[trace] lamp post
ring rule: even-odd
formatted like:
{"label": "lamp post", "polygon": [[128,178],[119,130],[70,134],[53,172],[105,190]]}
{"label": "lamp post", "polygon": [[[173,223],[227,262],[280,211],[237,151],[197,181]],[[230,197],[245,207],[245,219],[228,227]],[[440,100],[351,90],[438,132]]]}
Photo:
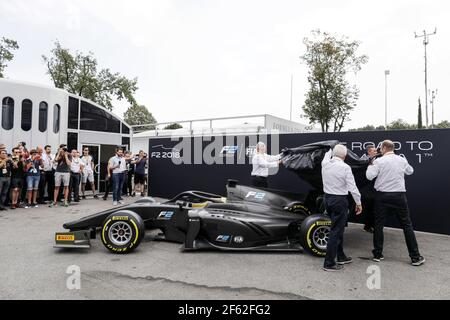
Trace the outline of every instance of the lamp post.
{"label": "lamp post", "polygon": [[425,102],[426,122],[426,128],[429,128],[428,109],[428,76],[427,55],[427,46],[429,43],[429,36],[435,35],[437,33],[437,29],[435,27],[435,31],[432,33],[428,33],[424,30],[422,35],[417,35],[415,32],[415,38],[423,38],[423,42],[425,54],[424,53],[425,67],[425,72],[424,70],[425,76]]}
{"label": "lamp post", "polygon": [[388,88],[387,87],[387,78],[389,74],[390,76],[390,70],[385,70],[385,128],[387,131],[387,126],[388,122],[387,117],[387,108],[388,104],[387,95]]}
{"label": "lamp post", "polygon": [[434,129],[435,128],[434,115],[434,103],[436,98],[437,92],[438,90],[436,89],[431,92],[431,99],[430,103],[431,101],[432,111],[432,123],[431,127]]}

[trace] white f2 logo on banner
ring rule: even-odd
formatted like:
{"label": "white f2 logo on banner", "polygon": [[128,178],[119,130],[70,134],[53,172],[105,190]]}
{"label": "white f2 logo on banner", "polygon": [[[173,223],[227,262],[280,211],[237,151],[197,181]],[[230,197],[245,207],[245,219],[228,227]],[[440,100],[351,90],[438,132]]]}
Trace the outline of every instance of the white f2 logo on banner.
{"label": "white f2 logo on banner", "polygon": [[380,290],[381,288],[381,271],[379,267],[380,266],[372,265],[367,268],[366,274],[370,275],[367,280],[366,284],[368,289],[371,290]]}
{"label": "white f2 logo on banner", "polygon": [[66,274],[67,274],[71,275],[67,278],[66,283],[67,289],[72,290],[80,290],[81,288],[81,271],[79,266],[75,265],[70,265],[66,270]]}

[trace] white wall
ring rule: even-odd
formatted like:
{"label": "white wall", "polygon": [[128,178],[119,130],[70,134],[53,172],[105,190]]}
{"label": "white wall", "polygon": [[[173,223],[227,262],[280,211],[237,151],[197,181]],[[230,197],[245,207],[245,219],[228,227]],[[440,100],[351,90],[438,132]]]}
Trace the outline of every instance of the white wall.
{"label": "white wall", "polygon": [[131,150],[133,154],[137,154],[140,150],[142,150],[148,153],[149,147],[149,138],[147,137],[139,138],[133,137],[132,143]]}
{"label": "white wall", "polygon": [[[16,146],[19,141],[26,141],[28,149],[47,144],[55,146],[59,144],[67,139],[67,132],[63,129],[67,127],[67,111],[68,95],[65,91],[53,88],[43,87],[31,84],[14,82],[9,80],[0,79],[0,104],[5,97],[11,97],[14,101],[14,124],[12,130],[4,130],[1,126],[1,109],[0,112],[0,143],[6,144],[9,151],[12,146]],[[32,128],[28,131],[22,130],[21,125],[22,101],[26,99],[32,100]],[[44,132],[39,132],[39,104],[43,101],[48,104],[47,130]],[[55,103],[61,106],[60,120],[60,131],[56,135],[53,131],[53,111]]]}

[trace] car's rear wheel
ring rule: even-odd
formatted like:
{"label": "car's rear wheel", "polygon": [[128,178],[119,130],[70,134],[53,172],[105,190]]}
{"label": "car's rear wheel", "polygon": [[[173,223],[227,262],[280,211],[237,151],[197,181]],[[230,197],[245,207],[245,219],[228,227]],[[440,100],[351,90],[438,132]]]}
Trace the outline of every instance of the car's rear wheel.
{"label": "car's rear wheel", "polygon": [[145,234],[145,226],[141,217],[137,214],[129,210],[123,210],[110,214],[102,224],[101,238],[103,245],[111,252],[119,254],[123,254],[131,252],[138,247]]}
{"label": "car's rear wheel", "polygon": [[324,257],[326,254],[327,245],[328,243],[331,225],[331,221],[328,216],[321,214],[315,214],[307,217],[302,223],[300,227],[300,242],[302,246],[306,251],[315,256],[320,257]]}

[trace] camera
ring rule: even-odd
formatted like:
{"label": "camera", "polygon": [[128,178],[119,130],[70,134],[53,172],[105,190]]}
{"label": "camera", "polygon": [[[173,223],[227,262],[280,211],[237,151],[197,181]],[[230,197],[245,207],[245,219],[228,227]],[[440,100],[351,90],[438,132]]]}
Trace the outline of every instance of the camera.
{"label": "camera", "polygon": [[63,147],[62,149],[64,152],[68,152],[68,148],[67,147]]}

